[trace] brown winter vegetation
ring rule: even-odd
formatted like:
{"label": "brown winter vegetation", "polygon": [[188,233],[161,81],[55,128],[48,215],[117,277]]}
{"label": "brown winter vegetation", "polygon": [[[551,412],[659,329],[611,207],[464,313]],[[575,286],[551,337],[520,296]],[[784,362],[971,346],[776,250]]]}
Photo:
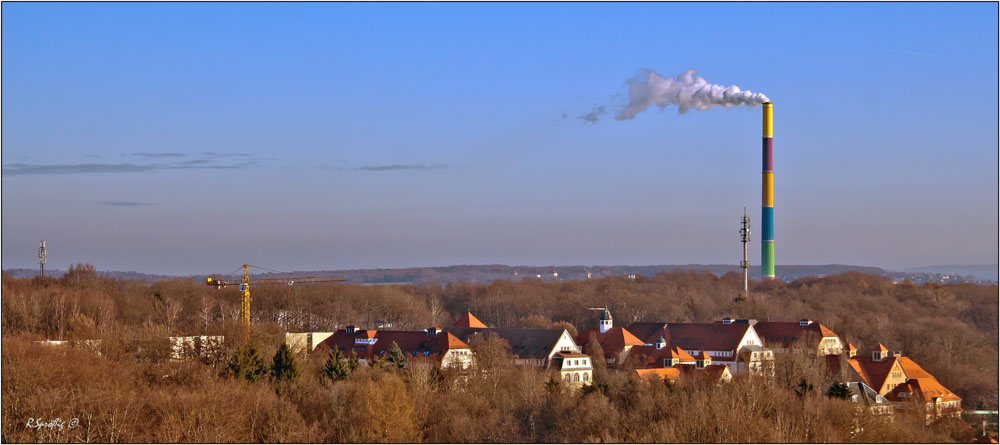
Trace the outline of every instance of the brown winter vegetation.
{"label": "brown winter vegetation", "polygon": [[[436,370],[421,366],[361,368],[334,382],[322,372],[326,355],[297,356],[298,375],[287,381],[265,376],[252,383],[231,377],[227,362],[240,346],[238,290],[210,288],[194,280],[166,280],[153,283],[99,278],[90,266],[80,265],[59,279],[14,279],[4,275],[2,283],[2,438],[4,442],[763,442],[949,442],[969,440],[975,432],[955,418],[925,426],[918,414],[899,414],[891,424],[856,412],[852,403],[824,396],[830,382],[819,361],[797,355],[778,356],[774,379],[738,376],[728,385],[686,378],[674,384],[640,381],[632,373],[595,369],[595,386],[583,391],[568,389],[545,370],[512,366],[504,341],[489,337],[471,343],[480,371]],[[726,316],[789,321],[807,318],[819,321],[865,352],[880,342],[907,355],[964,399],[963,407],[997,409],[998,305],[996,286],[892,284],[887,278],[855,273],[785,282],[755,282],[750,301],[733,301],[742,282],[739,276],[677,271],[631,280],[615,277],[589,281],[549,282],[538,281],[378,286],[328,284],[254,287],[252,339],[269,370],[285,332],[330,331],[351,324],[375,327],[375,319],[403,330],[447,325],[468,309],[489,325],[499,327],[559,327],[578,331],[597,324],[590,307],[609,305],[617,327],[640,321],[715,321]],[[226,335],[222,355],[213,359],[169,360],[166,335]],[[45,345],[34,341],[101,339],[100,344]],[[58,419],[66,426],[29,428],[28,419]],[[796,391],[803,377],[815,387],[810,391]]]}

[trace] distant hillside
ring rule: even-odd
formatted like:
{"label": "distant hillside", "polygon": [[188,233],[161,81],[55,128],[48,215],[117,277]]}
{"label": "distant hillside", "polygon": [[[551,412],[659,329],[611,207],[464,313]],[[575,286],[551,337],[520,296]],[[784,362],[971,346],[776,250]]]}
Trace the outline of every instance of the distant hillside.
{"label": "distant hillside", "polygon": [[[147,281],[156,281],[169,278],[184,278],[179,276],[152,274],[142,273],[134,271],[98,271],[97,273],[102,276],[119,279],[131,279]],[[39,275],[39,269],[17,268],[4,270],[3,272],[10,275],[15,278],[31,278]],[[51,270],[47,269],[45,273],[47,277],[53,277],[58,278],[63,276],[66,271],[62,270]]]}
{"label": "distant hillside", "polygon": [[998,264],[984,264],[980,265],[934,265],[901,269],[898,271],[907,272],[919,272],[952,275],[958,275],[972,278],[972,277],[986,280],[997,281],[1000,277],[1000,273],[998,273]]}
{"label": "distant hillside", "polygon": [[[340,270],[302,271],[289,272],[297,276],[314,276],[319,277],[344,276],[350,284],[392,284],[433,282],[446,283],[463,281],[470,282],[491,282],[497,280],[509,280],[538,279],[547,281],[587,279],[588,271],[593,279],[611,276],[624,276],[631,275],[652,276],[665,271],[706,271],[720,276],[729,272],[740,273],[740,268],[734,265],[716,264],[712,265],[689,264],[685,265],[655,265],[633,266],[620,265],[604,266],[519,266],[497,265],[459,265],[436,267],[422,267],[391,269],[362,269]],[[908,279],[916,283],[935,282],[941,283],[963,281],[982,283],[996,280],[996,270],[992,275],[993,279],[979,278],[961,273],[942,273],[918,270],[900,271],[889,271],[876,267],[830,264],[826,265],[777,265],[777,278],[788,281],[811,276],[819,277],[854,271],[868,274],[886,276],[898,281]],[[208,274],[192,276],[174,276],[142,273],[138,272],[99,271],[102,276],[120,279],[133,279],[153,281],[169,278],[202,278]],[[8,269],[4,272],[18,278],[29,278],[38,275],[37,269]],[[750,278],[759,279],[759,267],[750,267]],[[46,270],[48,276],[59,277],[66,272],[59,270]],[[268,273],[253,276],[260,277],[281,277],[286,274]],[[953,266],[958,268],[981,267],[980,274],[989,267],[985,266]],[[929,266],[925,269],[931,269],[938,266]]]}

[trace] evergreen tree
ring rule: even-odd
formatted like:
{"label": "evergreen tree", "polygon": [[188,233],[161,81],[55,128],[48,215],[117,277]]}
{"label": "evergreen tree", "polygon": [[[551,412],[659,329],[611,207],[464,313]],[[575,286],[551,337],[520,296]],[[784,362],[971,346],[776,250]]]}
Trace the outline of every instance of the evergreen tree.
{"label": "evergreen tree", "polygon": [[344,380],[351,372],[349,365],[343,357],[340,349],[335,345],[329,354],[323,368],[323,373],[329,378],[334,381]]}
{"label": "evergreen tree", "polygon": [[232,376],[237,379],[246,382],[251,383],[255,382],[258,378],[267,372],[267,369],[263,359],[253,344],[249,344],[237,350],[229,360],[228,367]]}
{"label": "evergreen tree", "polygon": [[271,368],[271,377],[277,381],[291,381],[297,378],[299,374],[294,356],[287,344],[283,342],[273,357]]}
{"label": "evergreen tree", "polygon": [[355,351],[352,351],[347,361],[347,366],[350,372],[351,373],[355,372],[360,366],[360,361]]}
{"label": "evergreen tree", "polygon": [[390,348],[390,354],[387,360],[387,364],[390,369],[404,370],[406,366],[406,359],[401,349],[396,342],[393,342]]}
{"label": "evergreen tree", "polygon": [[840,382],[834,382],[828,390],[827,395],[828,397],[833,398],[845,400],[849,399],[851,395],[851,391],[848,385],[844,383]]}

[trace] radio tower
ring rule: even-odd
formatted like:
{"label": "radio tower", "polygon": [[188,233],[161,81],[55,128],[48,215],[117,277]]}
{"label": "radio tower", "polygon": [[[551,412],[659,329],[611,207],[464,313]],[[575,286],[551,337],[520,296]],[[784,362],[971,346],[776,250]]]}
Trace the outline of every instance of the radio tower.
{"label": "radio tower", "polygon": [[744,286],[744,298],[749,299],[748,284],[748,271],[749,267],[748,254],[748,243],[750,240],[751,233],[750,228],[750,220],[746,213],[746,206],[744,209],[744,214],[741,218],[741,230],[740,228],[741,241],[743,245],[743,258],[740,264],[743,272]]}
{"label": "radio tower", "polygon": [[38,254],[40,263],[40,274],[43,279],[44,277],[44,267],[46,263],[46,254],[45,241],[41,240],[40,246],[38,250]]}

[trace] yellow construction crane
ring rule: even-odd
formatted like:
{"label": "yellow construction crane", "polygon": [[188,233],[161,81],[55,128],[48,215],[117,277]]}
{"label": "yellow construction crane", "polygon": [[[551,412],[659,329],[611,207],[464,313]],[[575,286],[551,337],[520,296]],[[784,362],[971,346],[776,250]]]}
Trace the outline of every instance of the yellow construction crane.
{"label": "yellow construction crane", "polygon": [[243,325],[245,337],[249,340],[250,326],[250,285],[269,284],[281,284],[292,285],[296,283],[337,282],[342,282],[346,281],[346,277],[295,277],[273,278],[264,278],[251,280],[249,274],[249,265],[244,263],[242,279],[239,283],[221,280],[210,277],[206,277],[206,284],[217,289],[232,285],[239,285],[241,294],[241,321]]}

